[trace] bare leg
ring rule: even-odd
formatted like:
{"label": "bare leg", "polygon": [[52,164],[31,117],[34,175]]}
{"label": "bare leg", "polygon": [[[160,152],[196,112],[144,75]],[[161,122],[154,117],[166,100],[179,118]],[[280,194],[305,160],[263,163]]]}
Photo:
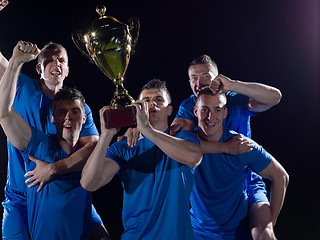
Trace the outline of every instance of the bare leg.
{"label": "bare leg", "polygon": [[271,217],[271,213],[270,208],[268,203],[262,202],[258,202],[253,204],[252,204],[249,210],[250,227],[252,236],[254,240],[274,240],[276,239],[274,234],[272,222]]}

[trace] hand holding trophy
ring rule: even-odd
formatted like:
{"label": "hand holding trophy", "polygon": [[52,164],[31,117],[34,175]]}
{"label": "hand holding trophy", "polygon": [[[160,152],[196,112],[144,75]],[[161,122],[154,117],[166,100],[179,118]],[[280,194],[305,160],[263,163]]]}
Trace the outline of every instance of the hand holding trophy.
{"label": "hand holding trophy", "polygon": [[116,87],[115,93],[110,105],[112,109],[105,111],[104,117],[106,124],[106,128],[116,128],[135,125],[136,121],[135,115],[136,111],[135,107],[130,106],[134,101],[123,86],[124,76],[129,63],[130,57],[133,53],[139,34],[139,21],[134,18],[129,20],[129,26],[110,16],[105,16],[106,7],[102,5],[98,5],[96,10],[100,17],[92,23],[91,27],[87,32],[83,34],[79,31],[72,32],[72,37],[73,41],[79,50],[93,62],[94,62],[103,73],[113,81]]}

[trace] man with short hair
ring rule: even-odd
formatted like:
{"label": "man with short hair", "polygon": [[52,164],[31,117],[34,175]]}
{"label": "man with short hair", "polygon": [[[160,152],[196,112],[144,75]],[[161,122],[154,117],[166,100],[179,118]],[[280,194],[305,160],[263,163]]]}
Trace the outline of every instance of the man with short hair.
{"label": "man with short hair", "polygon": [[[14,95],[13,107],[19,114],[29,125],[38,129],[47,134],[56,134],[56,129],[51,120],[50,106],[54,96],[62,87],[65,79],[69,72],[67,52],[63,46],[51,42],[44,47],[41,52],[41,56],[36,67],[37,72],[41,75],[40,80],[30,78],[20,72],[23,63],[31,60],[30,54],[38,55],[39,51],[36,45],[31,43],[20,41],[14,49],[15,56],[12,57],[9,62],[2,56],[1,65],[0,69],[6,69],[7,74],[12,74],[7,79],[7,84],[3,83],[4,77],[1,81],[4,87]],[[82,128],[79,140],[79,149],[65,159],[50,163],[30,157],[36,164],[36,168],[26,173],[25,162],[28,162],[28,156],[24,155],[12,145],[10,141],[7,142],[8,152],[8,157],[7,184],[5,188],[5,199],[2,204],[4,208],[2,227],[2,235],[4,238],[17,239],[29,239],[28,234],[27,207],[27,187],[26,183],[30,183],[29,188],[36,187],[39,192],[54,176],[66,173],[81,171],[84,164],[93,149],[98,138],[98,132],[94,124],[90,108],[85,104],[86,121]],[[107,233],[99,216],[92,207],[92,222],[95,226],[93,235],[99,232],[97,239],[109,238]],[[25,176],[29,177],[25,183]]]}
{"label": "man with short hair", "polygon": [[[223,240],[244,239],[252,239],[250,234],[249,225],[247,217],[248,205],[248,197],[246,191],[243,187],[247,174],[247,166],[260,175],[271,180],[271,197],[270,206],[271,210],[274,214],[268,217],[272,218],[272,223],[275,224],[279,213],[284,201],[286,189],[289,181],[289,176],[279,162],[275,159],[260,146],[257,143],[253,142],[252,150],[246,153],[234,155],[226,154],[222,153],[218,154],[204,154],[202,162],[195,170],[195,185],[190,199],[191,203],[191,215],[192,223],[196,239],[219,239]],[[208,87],[198,92],[194,113],[198,120],[199,127],[198,132],[199,137],[209,142],[226,142],[238,133],[229,130],[227,126],[224,126],[224,120],[228,114],[226,94],[214,94]]]}
{"label": "man with short hair", "polygon": [[[228,105],[229,113],[224,121],[226,126],[230,129],[240,133],[226,142],[214,142],[201,140],[201,148],[204,153],[217,153],[240,154],[251,150],[252,148],[249,140],[241,135],[251,138],[250,118],[258,113],[266,110],[277,104],[281,99],[281,92],[276,88],[259,83],[232,80],[218,73],[218,68],[216,63],[207,55],[202,55],[192,61],[188,69],[189,83],[193,93],[190,97],[182,102],[177,115],[170,127],[170,133],[172,134],[181,129],[193,130],[197,126],[198,122],[194,114],[194,108],[197,96],[200,90],[204,87],[210,86],[211,90],[217,93],[225,92],[228,100],[227,105]],[[269,202],[266,193],[265,185],[260,176],[254,173],[249,168],[248,177],[244,187],[247,189],[249,200],[249,207],[252,235],[254,239],[274,239],[273,226],[270,215]],[[271,215],[276,215],[277,213],[271,210]]]}
{"label": "man with short hair", "polygon": [[194,182],[194,168],[200,163],[202,156],[198,140],[193,133],[186,131],[181,131],[174,136],[168,135],[168,116],[172,114],[171,98],[164,82],[157,80],[152,80],[143,87],[138,100],[133,104],[137,110],[137,128],[142,133],[134,148],[129,147],[126,140],[116,142],[109,147],[111,140],[116,133],[116,129],[105,129],[104,113],[108,107],[102,108],[100,112],[101,134],[97,146],[89,158],[82,172],[81,185],[89,191],[94,191],[108,183],[117,172],[120,176],[123,187],[123,206],[122,215],[124,228],[123,239],[148,239],[152,240],[175,239],[194,239],[189,212],[189,200]]}
{"label": "man with short hair", "polygon": [[[56,127],[57,131],[57,135],[48,135],[34,127],[28,125],[26,121],[13,109],[13,105],[15,94],[14,88],[8,87],[12,83],[15,87],[18,77],[19,71],[24,62],[30,61],[36,57],[40,50],[35,45],[31,44],[24,45],[21,42],[15,47],[7,69],[0,84],[0,122],[6,135],[12,144],[27,156],[31,155],[49,162],[54,162],[67,157],[78,149],[80,132],[86,119],[84,99],[81,93],[74,89],[61,89],[55,95],[52,106],[52,112],[51,121]],[[28,222],[30,239],[90,239],[92,226],[91,219],[91,194],[82,188],[80,184],[80,180],[81,172],[60,175],[44,186],[42,191],[38,192],[36,188],[28,188],[27,193],[27,200]],[[27,170],[32,171],[36,164],[25,157],[26,160],[25,165]]]}

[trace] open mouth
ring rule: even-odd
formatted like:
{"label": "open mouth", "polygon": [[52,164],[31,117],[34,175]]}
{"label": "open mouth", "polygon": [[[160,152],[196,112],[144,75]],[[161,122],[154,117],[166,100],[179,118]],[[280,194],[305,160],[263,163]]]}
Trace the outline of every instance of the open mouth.
{"label": "open mouth", "polygon": [[65,129],[70,130],[74,127],[70,124],[65,124],[64,127]]}
{"label": "open mouth", "polygon": [[149,114],[154,114],[158,112],[159,111],[155,108],[150,108],[149,110]]}
{"label": "open mouth", "polygon": [[211,127],[217,126],[215,125],[218,123],[214,122],[205,122],[206,126],[210,128]]}
{"label": "open mouth", "polygon": [[50,75],[59,76],[61,75],[61,72],[59,71],[54,71],[50,72],[52,74]]}

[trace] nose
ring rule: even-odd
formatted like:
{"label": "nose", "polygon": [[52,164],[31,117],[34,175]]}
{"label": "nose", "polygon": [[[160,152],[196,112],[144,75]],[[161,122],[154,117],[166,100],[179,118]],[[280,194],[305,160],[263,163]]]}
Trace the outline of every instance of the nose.
{"label": "nose", "polygon": [[72,115],[70,111],[69,110],[66,114],[64,119],[66,120],[70,120],[72,117]]}
{"label": "nose", "polygon": [[151,99],[150,99],[149,103],[148,101],[149,108],[152,107],[156,106],[156,101]]}
{"label": "nose", "polygon": [[59,59],[55,59],[53,62],[55,66],[59,66],[60,64],[60,63]]}
{"label": "nose", "polygon": [[204,81],[203,83],[202,77],[199,76],[197,79],[197,85],[199,89],[200,89],[205,86]]}
{"label": "nose", "polygon": [[210,112],[209,110],[208,117],[207,117],[209,121],[210,119],[210,121],[214,119],[214,114],[211,110]]}

